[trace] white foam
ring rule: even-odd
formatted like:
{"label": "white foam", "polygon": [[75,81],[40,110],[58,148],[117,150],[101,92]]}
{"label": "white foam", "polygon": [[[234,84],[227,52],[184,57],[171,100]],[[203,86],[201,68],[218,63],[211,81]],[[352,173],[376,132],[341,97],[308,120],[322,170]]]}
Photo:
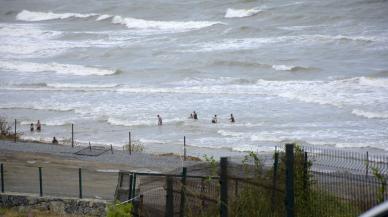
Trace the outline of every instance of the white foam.
{"label": "white foam", "polygon": [[123,126],[131,126],[129,127],[136,126],[153,126],[157,125],[157,120],[136,120],[130,121],[123,118],[124,119],[112,118],[108,118],[107,122],[112,125]]}
{"label": "white foam", "polygon": [[260,48],[264,46],[269,45],[284,43],[290,44],[291,43],[302,44],[302,43],[306,45],[310,44],[325,43],[331,43],[340,41],[347,42],[361,42],[365,43],[376,42],[384,42],[388,41],[388,37],[362,36],[356,36],[334,35],[326,35],[314,34],[312,35],[304,35],[282,36],[273,37],[253,38],[231,39],[225,39],[217,41],[209,42],[203,42],[192,44],[187,45],[188,49],[184,51],[201,52],[217,51],[228,50],[242,50],[255,49]]}
{"label": "white foam", "polygon": [[364,77],[360,77],[359,80],[359,84],[361,85],[365,85],[379,87],[388,88],[388,78],[376,78]]}
{"label": "white foam", "polygon": [[273,65],[272,68],[278,71],[290,71],[294,69],[295,67],[295,66],[279,65]]}
{"label": "white foam", "polygon": [[246,151],[263,152],[272,152],[276,149],[275,148],[274,146],[265,146],[253,145],[241,144],[235,147],[232,147],[232,150],[237,151]]}
{"label": "white foam", "polygon": [[41,26],[37,25],[23,24],[14,24],[0,23],[0,36],[9,37],[18,37],[36,39],[48,39],[57,38],[57,37],[62,35],[64,33],[60,31],[46,30],[42,29]]}
{"label": "white foam", "polygon": [[[37,141],[45,143],[50,143],[52,142],[52,138],[40,135],[41,134],[34,134],[33,136],[31,135],[21,135],[20,137],[22,140]],[[63,139],[56,138],[59,140],[57,141],[62,141]]]}
{"label": "white foam", "polygon": [[66,89],[89,90],[89,89],[94,90],[94,89],[99,90],[103,90],[117,87],[119,85],[117,84],[91,84],[73,83],[49,83],[48,82],[47,87],[51,87],[61,89]]}
{"label": "white foam", "polygon": [[112,23],[116,24],[120,24],[124,25],[129,28],[134,29],[149,29],[168,30],[185,31],[199,29],[209,27],[218,24],[222,24],[221,22],[199,21],[158,21],[146,20],[127,17],[115,16],[112,19]]}
{"label": "white foam", "polygon": [[96,18],[96,21],[100,21],[108,19],[112,17],[112,15],[103,14],[105,15],[101,15]]}
{"label": "white foam", "polygon": [[133,29],[151,29],[173,31],[173,32],[186,31],[194,30],[209,27],[218,24],[223,24],[225,23],[214,21],[164,21],[137,19],[139,18],[124,17],[117,15],[102,14],[89,13],[91,14],[69,13],[64,13],[42,12],[37,12],[24,10],[17,14],[16,19],[18,20],[34,22],[35,21],[40,21],[60,19],[75,18],[88,18],[92,17],[97,16],[96,21],[101,21],[112,18],[112,24],[119,24],[124,25],[128,28]]}
{"label": "white foam", "polygon": [[290,26],[278,27],[278,29],[287,30],[295,31],[299,31],[307,29],[322,27],[324,26],[322,25],[317,25],[315,26]]}
{"label": "white foam", "polygon": [[228,8],[225,14],[225,18],[239,18],[253,16],[262,11],[256,8],[246,9],[236,9]]}
{"label": "white foam", "polygon": [[384,119],[388,118],[388,112],[379,112],[373,111],[375,112],[366,111],[357,109],[353,109],[352,112],[352,114],[359,116],[364,117],[371,119],[376,118],[384,118]]}
{"label": "white foam", "polygon": [[305,70],[309,68],[309,67],[296,66],[286,65],[271,65],[273,66],[271,67],[277,71],[290,71]]}
{"label": "white foam", "polygon": [[[103,47],[107,47],[122,46],[124,43],[127,47],[130,44],[126,41],[129,37],[123,39],[116,36],[120,35],[123,36],[123,33],[111,32],[108,31],[101,34],[112,35],[110,40],[99,39],[83,40],[70,41],[60,40],[59,37],[65,35],[60,31],[47,30],[43,24],[8,24],[4,23],[0,25],[0,53],[3,58],[9,58],[16,59],[25,58],[48,57],[60,54],[72,48]],[[96,32],[90,34],[100,34]]]}
{"label": "white foam", "polygon": [[[151,119],[137,120],[133,120],[113,118],[108,118],[107,122],[112,125],[125,126],[131,126],[129,127],[138,126],[157,126],[158,122],[156,116],[155,119],[149,120]],[[180,123],[185,121],[183,119],[175,118],[172,119],[163,119],[163,124],[175,124]]]}
{"label": "white foam", "polygon": [[60,74],[67,74],[84,76],[91,75],[111,75],[116,73],[116,70],[104,69],[97,68],[84,66],[80,65],[65,64],[53,63],[35,63],[31,62],[13,61],[0,61],[0,68],[4,70],[10,71],[27,72],[54,72]]}
{"label": "white foam", "polygon": [[149,144],[165,144],[168,142],[159,140],[151,139],[146,139],[142,138],[138,140],[142,143]]}
{"label": "white foam", "polygon": [[[40,121],[42,125],[49,126],[63,126],[69,124],[71,124],[71,121],[67,120],[42,120]],[[23,125],[30,125],[32,122],[35,126],[36,122],[37,121],[21,121],[20,124]]]}
{"label": "white foam", "polygon": [[[142,93],[146,94],[163,93],[182,94],[239,95],[260,95],[268,97],[280,97],[310,103],[335,106],[351,113],[368,118],[386,118],[385,109],[388,105],[387,88],[380,84],[384,82],[385,78],[354,77],[345,79],[331,80],[285,80],[279,81],[258,79],[256,83],[252,82],[244,83],[234,82],[238,78],[204,79],[203,84],[200,78],[192,82],[179,82],[162,87],[148,86],[133,86],[110,84],[57,84],[40,85],[14,86],[6,86],[2,85],[0,89],[10,89],[15,90],[29,88],[32,90],[73,90],[96,91],[113,91],[125,93]],[[156,124],[156,121],[147,117],[146,119],[136,120],[137,119],[129,120],[122,119],[118,120],[112,119],[108,120],[113,124],[126,126],[141,125],[151,126]],[[233,126],[251,127],[260,126],[262,123],[250,125],[249,123],[237,123]],[[42,106],[34,104],[34,108]],[[183,120],[173,120],[176,121],[185,121]],[[222,127],[229,128],[227,126]]]}
{"label": "white foam", "polygon": [[239,132],[235,132],[223,130],[218,130],[217,133],[223,136],[239,137],[243,137],[245,134],[246,133]]}
{"label": "white foam", "polygon": [[43,12],[37,12],[25,10],[24,10],[17,14],[16,18],[17,20],[26,21],[38,21],[53,20],[58,19],[77,18],[86,18],[98,15],[96,14],[90,14],[70,13],[63,13]]}

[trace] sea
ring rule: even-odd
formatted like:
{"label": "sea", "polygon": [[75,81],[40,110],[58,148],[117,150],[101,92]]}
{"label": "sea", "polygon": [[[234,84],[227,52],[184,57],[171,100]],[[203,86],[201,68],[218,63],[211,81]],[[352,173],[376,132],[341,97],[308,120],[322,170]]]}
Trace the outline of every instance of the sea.
{"label": "sea", "polygon": [[[70,141],[72,123],[76,144],[105,144],[120,148],[128,142],[130,131],[132,141],[141,143],[147,152],[180,152],[185,138],[188,147],[216,152],[271,151],[277,146],[290,142],[320,146],[356,149],[365,148],[388,151],[388,0],[271,0],[103,0],[0,0],[0,115],[12,125],[17,119],[17,129],[24,139],[50,141],[54,136],[61,141]],[[42,132],[30,132],[29,125],[38,121],[42,123]],[[198,115],[198,121],[188,118],[194,110]],[[163,126],[158,126],[157,114],[163,118]],[[216,114],[219,122],[212,125],[211,120]],[[235,118],[235,124],[229,121],[231,113]]]}

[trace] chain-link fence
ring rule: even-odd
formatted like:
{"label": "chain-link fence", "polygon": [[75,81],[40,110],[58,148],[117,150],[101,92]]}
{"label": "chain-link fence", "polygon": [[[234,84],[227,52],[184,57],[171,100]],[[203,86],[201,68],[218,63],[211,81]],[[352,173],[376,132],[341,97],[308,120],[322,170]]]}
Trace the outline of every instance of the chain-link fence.
{"label": "chain-link fence", "polygon": [[223,158],[219,162],[212,158],[208,158],[203,162],[165,174],[158,173],[118,172],[93,170],[85,168],[60,167],[54,164],[30,165],[19,163],[4,162],[1,166],[1,177],[2,191],[6,191],[68,197],[98,198],[112,201],[116,200],[122,203],[131,202],[135,203],[135,214],[142,216],[262,216],[268,217],[299,216],[313,216],[317,217],[324,216],[338,217],[356,216],[387,199],[386,182],[388,175],[388,157],[380,154],[352,152],[346,150],[328,149],[288,144],[285,149],[280,148],[270,157],[264,157],[252,152],[240,160]]}
{"label": "chain-link fence", "polygon": [[86,168],[76,168],[51,165],[49,161],[44,165],[33,165],[29,166],[22,163],[6,162],[1,164],[1,191],[5,192],[28,193],[43,196],[67,197],[80,198],[101,199],[113,201],[114,197],[114,193],[117,185],[117,180],[118,176],[117,172],[93,170]]}

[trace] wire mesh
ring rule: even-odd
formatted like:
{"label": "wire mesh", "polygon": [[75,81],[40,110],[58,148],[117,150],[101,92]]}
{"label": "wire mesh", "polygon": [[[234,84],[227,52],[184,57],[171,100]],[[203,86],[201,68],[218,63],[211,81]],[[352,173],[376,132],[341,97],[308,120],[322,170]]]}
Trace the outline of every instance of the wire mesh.
{"label": "wire mesh", "polygon": [[117,185],[118,176],[118,172],[116,171],[103,170],[99,171],[98,170],[82,169],[82,182],[83,196],[86,198],[91,198],[108,200],[113,201],[114,199],[114,195]]}
{"label": "wire mesh", "polygon": [[39,194],[39,183],[38,168],[34,166],[30,166],[19,163],[7,163],[9,162],[3,164],[4,172],[4,187],[5,191],[10,192],[18,192],[35,194]]}

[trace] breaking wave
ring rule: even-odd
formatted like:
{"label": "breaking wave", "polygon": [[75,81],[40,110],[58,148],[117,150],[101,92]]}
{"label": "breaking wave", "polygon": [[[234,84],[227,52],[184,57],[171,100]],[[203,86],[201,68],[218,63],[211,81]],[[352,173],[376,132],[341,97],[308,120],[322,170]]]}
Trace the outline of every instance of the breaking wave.
{"label": "breaking wave", "polygon": [[246,17],[253,16],[261,12],[262,11],[256,8],[246,9],[236,9],[228,8],[226,12],[224,17],[227,18],[241,18]]}
{"label": "breaking wave", "polygon": [[[238,78],[224,77],[226,78],[212,79],[183,80],[182,82],[170,83],[161,87],[149,86],[136,86],[121,84],[76,84],[60,83],[11,85],[2,85],[1,89],[22,90],[45,90],[49,91],[53,90],[68,91],[109,91],[132,94],[136,93],[151,94],[186,94],[229,95],[260,95],[274,97],[280,97],[308,103],[315,103],[325,105],[329,105],[352,111],[353,114],[369,118],[387,118],[387,114],[383,113],[364,112],[367,111],[375,111],[375,108],[385,108],[388,104],[386,95],[388,86],[380,86],[385,82],[386,78],[355,77],[351,78],[335,80],[304,80],[306,81],[294,80],[279,81],[273,80],[242,80]],[[147,125],[154,124],[152,120],[145,122],[141,119],[141,123],[133,122],[126,122],[112,119],[108,121],[114,124],[129,126],[136,125]],[[360,110],[352,110],[356,108]]]}
{"label": "breaking wave", "polygon": [[212,26],[218,24],[223,24],[225,23],[214,21],[161,21],[147,20],[128,17],[124,17],[116,15],[102,14],[103,15],[92,13],[88,14],[72,13],[64,13],[42,12],[37,12],[24,10],[17,14],[16,18],[17,20],[34,22],[35,21],[40,21],[60,19],[75,18],[87,18],[96,17],[95,21],[103,21],[111,18],[111,24],[119,24],[124,25],[128,28],[133,29],[155,29],[159,30],[180,31],[186,31],[204,28]]}
{"label": "breaking wave", "polygon": [[310,68],[306,67],[296,66],[280,65],[272,65],[272,68],[276,70],[277,71],[292,71],[307,70]]}
{"label": "breaking wave", "polygon": [[[123,126],[133,127],[136,126],[157,126],[157,121],[156,116],[154,120],[145,119],[143,120],[129,120],[121,118],[122,119],[114,118],[108,118],[107,122],[112,125]],[[176,118],[174,119],[163,119],[163,123],[166,124],[174,124],[183,123],[184,121],[184,120]]]}
{"label": "breaking wave", "polygon": [[0,68],[4,70],[10,71],[27,72],[54,72],[60,74],[67,74],[83,76],[92,75],[96,75],[100,76],[105,75],[111,75],[115,74],[119,72],[118,70],[105,69],[90,67],[79,65],[66,64],[54,63],[35,63],[31,62],[13,61],[0,61]]}
{"label": "breaking wave", "polygon": [[252,38],[238,38],[226,39],[217,41],[209,42],[204,42],[193,44],[188,45],[190,48],[185,51],[200,52],[207,52],[229,50],[244,50],[255,49],[259,48],[263,46],[276,44],[287,43],[302,43],[305,45],[321,43],[346,42],[350,43],[353,42],[367,43],[378,42],[383,42],[387,41],[387,37],[365,36],[356,36],[334,35],[329,35],[314,34],[310,35],[305,35],[283,36],[272,37]]}
{"label": "breaking wave", "polygon": [[38,21],[53,20],[58,19],[77,18],[87,18],[98,15],[96,14],[90,14],[70,13],[63,13],[43,12],[37,12],[25,10],[22,11],[16,15],[16,19],[18,20],[25,21]]}
{"label": "breaking wave", "polygon": [[221,22],[199,21],[156,21],[139,19],[133,18],[129,18],[118,16],[114,16],[112,19],[112,23],[117,24],[121,24],[131,29],[150,29],[171,30],[175,30],[179,31],[192,30],[204,28],[209,27],[213,25],[219,24],[223,24]]}
{"label": "breaking wave", "polygon": [[364,117],[371,119],[376,118],[381,118],[385,119],[388,118],[388,112],[373,112],[365,111],[357,109],[353,109],[355,110],[352,110],[352,114],[359,116]]}

